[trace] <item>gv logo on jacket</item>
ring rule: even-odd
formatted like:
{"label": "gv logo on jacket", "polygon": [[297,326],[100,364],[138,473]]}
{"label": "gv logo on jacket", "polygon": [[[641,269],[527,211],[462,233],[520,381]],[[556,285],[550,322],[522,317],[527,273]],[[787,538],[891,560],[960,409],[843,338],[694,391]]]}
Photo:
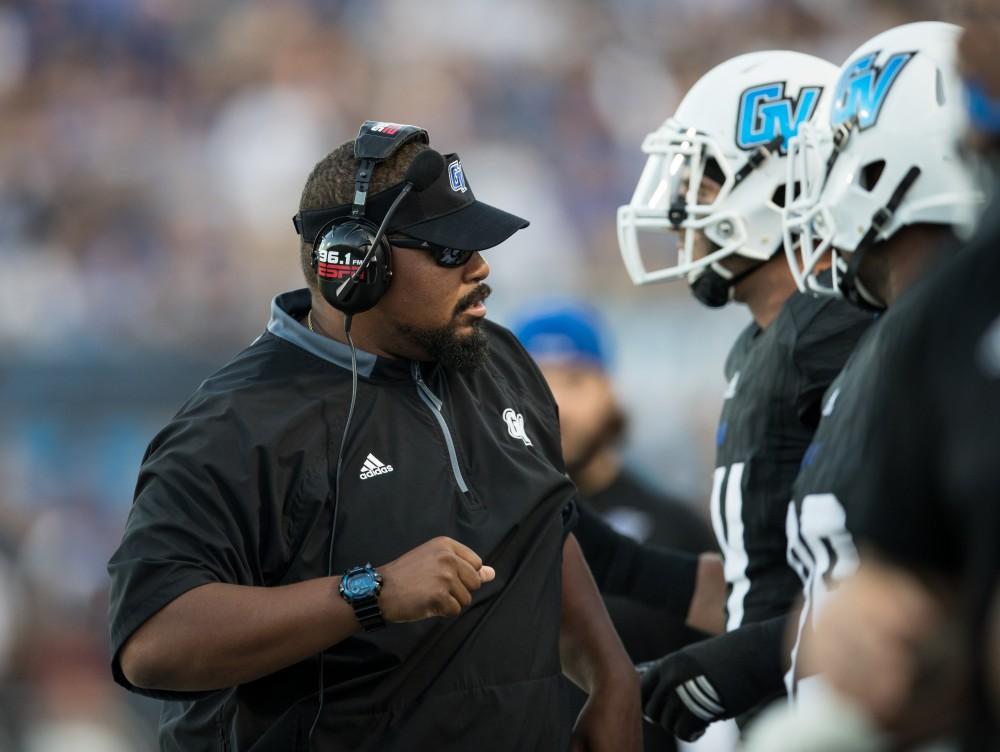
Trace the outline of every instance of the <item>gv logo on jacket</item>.
{"label": "gv logo on jacket", "polygon": [[525,446],[532,446],[532,443],[525,431],[523,414],[517,413],[511,408],[507,408],[502,412],[502,417],[507,426],[508,433],[514,438],[523,441]]}

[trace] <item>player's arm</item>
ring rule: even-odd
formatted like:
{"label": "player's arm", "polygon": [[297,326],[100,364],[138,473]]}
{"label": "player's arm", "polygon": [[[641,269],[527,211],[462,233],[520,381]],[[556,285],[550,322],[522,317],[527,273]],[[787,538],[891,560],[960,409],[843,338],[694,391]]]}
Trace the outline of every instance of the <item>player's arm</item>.
{"label": "player's arm", "polygon": [[574,729],[574,750],[587,750],[591,752],[638,752],[641,748],[641,726],[638,677],[608,615],[575,537],[569,534],[563,548],[560,653],[564,673],[590,695]]}
{"label": "player's arm", "polygon": [[736,716],[783,692],[783,675],[786,668],[784,640],[788,616],[783,616],[767,621],[746,625],[734,631],[693,644],[660,659],[640,665],[644,719],[661,726],[682,740],[692,741],[700,737],[711,723]]}
{"label": "player's arm", "polygon": [[721,557],[713,551],[695,555],[655,546],[640,544],[631,538],[618,532],[584,504],[580,504],[575,534],[600,591],[604,594],[625,597],[685,620],[688,626],[714,634],[723,632],[726,588]]}
{"label": "player's arm", "polygon": [[[186,591],[148,619],[125,642],[118,656],[123,674],[133,686],[149,690],[185,692],[204,691],[239,685],[295,664],[351,636],[361,628],[350,605],[338,594],[339,577],[324,577],[280,587],[255,587],[212,582]],[[450,538],[435,538],[378,569],[384,580],[379,602],[386,623],[413,621],[439,616],[455,616],[471,603],[472,594],[495,575],[472,550]]]}

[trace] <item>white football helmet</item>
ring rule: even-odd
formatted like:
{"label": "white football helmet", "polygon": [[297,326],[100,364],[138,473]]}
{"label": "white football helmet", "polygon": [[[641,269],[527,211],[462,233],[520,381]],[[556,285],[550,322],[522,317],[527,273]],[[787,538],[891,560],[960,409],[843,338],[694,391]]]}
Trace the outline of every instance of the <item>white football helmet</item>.
{"label": "white football helmet", "polygon": [[[956,149],[965,124],[963,89],[954,63],[960,27],[935,21],[906,24],[879,34],[858,48],[841,68],[828,120],[803,126],[789,146],[786,181],[801,186],[784,210],[783,233],[786,256],[799,289],[830,295],[844,295],[859,303],[879,307],[883,305],[855,279],[861,255],[850,266],[850,254],[891,237],[902,227],[915,223],[951,224],[960,233],[971,229],[983,198]],[[816,277],[826,253],[832,253],[832,274],[828,281]],[[822,169],[815,169],[818,159],[826,161]]]}
{"label": "white football helmet", "polygon": [[[792,51],[769,51],[740,55],[708,71],[687,93],[674,115],[645,139],[642,148],[649,156],[630,203],[618,209],[617,221],[620,250],[631,279],[637,285],[685,277],[691,282],[708,269],[732,283],[733,273],[717,262],[735,253],[764,263],[782,249],[781,216],[787,175],[784,156],[788,141],[803,123],[819,118],[825,122],[837,73],[835,65],[816,57]],[[653,234],[674,232],[682,235],[675,254],[657,268],[650,268],[651,249],[658,247]],[[707,255],[694,259],[695,238],[702,231],[713,247]],[[701,182],[706,176],[719,185],[718,195],[706,199]]]}

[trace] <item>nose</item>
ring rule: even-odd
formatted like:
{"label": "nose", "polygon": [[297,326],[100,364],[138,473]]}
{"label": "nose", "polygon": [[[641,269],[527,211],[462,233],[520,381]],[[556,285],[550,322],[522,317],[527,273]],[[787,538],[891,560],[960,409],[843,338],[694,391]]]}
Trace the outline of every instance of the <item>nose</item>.
{"label": "nose", "polygon": [[472,256],[464,267],[464,275],[465,279],[471,282],[478,283],[483,281],[489,276],[490,270],[489,265],[478,250]]}

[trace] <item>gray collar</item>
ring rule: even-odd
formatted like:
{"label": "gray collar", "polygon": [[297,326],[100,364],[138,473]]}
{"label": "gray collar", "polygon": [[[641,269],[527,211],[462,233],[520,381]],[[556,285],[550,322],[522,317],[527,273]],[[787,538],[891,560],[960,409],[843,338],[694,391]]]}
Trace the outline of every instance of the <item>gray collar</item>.
{"label": "gray collar", "polygon": [[[311,331],[299,320],[307,314],[311,307],[311,292],[306,288],[279,294],[273,300],[271,306],[271,317],[267,326],[269,332],[314,355],[347,370],[351,370],[351,354],[349,345]],[[356,352],[359,375],[366,378],[370,377],[377,361],[377,355],[358,349]]]}

